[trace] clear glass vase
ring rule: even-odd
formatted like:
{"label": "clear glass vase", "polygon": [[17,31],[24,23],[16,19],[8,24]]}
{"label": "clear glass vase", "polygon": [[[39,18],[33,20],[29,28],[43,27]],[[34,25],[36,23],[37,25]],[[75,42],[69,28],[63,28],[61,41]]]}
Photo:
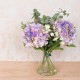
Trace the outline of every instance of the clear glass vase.
{"label": "clear glass vase", "polygon": [[42,63],[41,64],[38,69],[38,73],[41,75],[47,76],[54,75],[58,72],[57,71],[52,62],[49,55],[44,54]]}

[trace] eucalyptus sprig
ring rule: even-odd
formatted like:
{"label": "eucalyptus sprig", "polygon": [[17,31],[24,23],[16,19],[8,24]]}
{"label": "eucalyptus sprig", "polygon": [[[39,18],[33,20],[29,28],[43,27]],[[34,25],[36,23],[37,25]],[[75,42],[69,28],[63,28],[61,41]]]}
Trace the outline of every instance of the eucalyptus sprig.
{"label": "eucalyptus sprig", "polygon": [[40,14],[37,9],[34,9],[33,12],[33,17],[31,17],[35,20],[33,21],[36,22],[36,23],[40,21]]}
{"label": "eucalyptus sprig", "polygon": [[54,21],[61,19],[65,16],[67,16],[68,18],[69,15],[70,14],[65,11],[67,10],[63,10],[60,8],[59,7],[60,11],[56,11],[58,12],[54,14],[52,18]]}
{"label": "eucalyptus sprig", "polygon": [[49,23],[51,18],[52,17],[44,15],[42,16],[44,17],[40,18],[40,22],[44,25]]}

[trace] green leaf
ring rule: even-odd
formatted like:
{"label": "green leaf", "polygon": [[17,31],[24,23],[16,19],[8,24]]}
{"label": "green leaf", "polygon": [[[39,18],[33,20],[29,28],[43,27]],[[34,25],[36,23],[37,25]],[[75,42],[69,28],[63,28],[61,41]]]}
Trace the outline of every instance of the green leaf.
{"label": "green leaf", "polygon": [[47,51],[51,51],[50,52],[55,49],[55,48],[60,47],[60,41],[58,40],[57,42],[53,43],[53,45],[48,48]]}
{"label": "green leaf", "polygon": [[23,24],[23,21],[21,24],[21,28],[24,29],[26,28],[26,24]]}
{"label": "green leaf", "polygon": [[60,14],[58,13],[54,14],[58,16]]}
{"label": "green leaf", "polygon": [[51,17],[47,16],[43,15],[43,16],[40,20],[41,23],[43,24],[47,24],[49,22],[50,18]]}
{"label": "green leaf", "polygon": [[64,10],[63,13],[66,13],[66,10]]}
{"label": "green leaf", "polygon": [[40,48],[36,48],[34,47],[35,50],[40,50]]}
{"label": "green leaf", "polygon": [[66,15],[69,16],[69,14]]}
{"label": "green leaf", "polygon": [[50,16],[46,16],[46,17],[49,21],[51,18]]}
{"label": "green leaf", "polygon": [[43,25],[45,22],[46,21],[42,18],[41,17],[40,21]]}
{"label": "green leaf", "polygon": [[39,19],[40,13],[36,10],[38,9],[34,9],[33,12],[33,17],[31,18],[38,19]]}
{"label": "green leaf", "polygon": [[57,20],[57,15],[55,15],[51,18],[55,21]]}
{"label": "green leaf", "polygon": [[67,13],[63,13],[63,15],[67,15]]}
{"label": "green leaf", "polygon": [[68,45],[68,47],[77,47],[73,44],[69,44],[71,45]]}
{"label": "green leaf", "polygon": [[40,50],[44,51],[44,48],[43,47],[39,47],[39,48],[34,47],[35,50]]}
{"label": "green leaf", "polygon": [[40,13],[36,10],[38,9],[34,9],[33,11],[35,15],[36,14],[38,16],[40,16]]}
{"label": "green leaf", "polygon": [[61,19],[64,17],[61,15],[58,17]]}
{"label": "green leaf", "polygon": [[63,48],[57,47],[52,50],[63,50]]}

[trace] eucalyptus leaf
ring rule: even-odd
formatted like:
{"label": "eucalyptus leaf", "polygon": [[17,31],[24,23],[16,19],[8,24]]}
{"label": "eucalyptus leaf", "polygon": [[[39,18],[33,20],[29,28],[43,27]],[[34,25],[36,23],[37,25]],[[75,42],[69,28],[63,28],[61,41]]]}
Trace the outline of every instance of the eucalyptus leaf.
{"label": "eucalyptus leaf", "polygon": [[40,20],[41,23],[44,24],[48,24],[48,23],[50,19],[50,17],[45,15],[43,15],[43,16]]}
{"label": "eucalyptus leaf", "polygon": [[[33,17],[35,21],[40,20],[39,19],[40,17],[40,13],[36,10],[38,9],[34,9],[33,11],[33,15],[32,19]],[[36,19],[37,19],[38,20],[36,20]]]}
{"label": "eucalyptus leaf", "polygon": [[61,19],[64,17],[61,15],[58,17]]}
{"label": "eucalyptus leaf", "polygon": [[66,13],[66,10],[64,10],[63,13]]}
{"label": "eucalyptus leaf", "polygon": [[55,21],[57,20],[57,15],[55,15],[51,18]]}

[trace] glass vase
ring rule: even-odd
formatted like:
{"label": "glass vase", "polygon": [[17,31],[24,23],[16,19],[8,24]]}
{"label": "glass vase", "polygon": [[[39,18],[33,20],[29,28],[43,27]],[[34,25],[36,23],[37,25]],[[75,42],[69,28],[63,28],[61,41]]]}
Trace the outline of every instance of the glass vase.
{"label": "glass vase", "polygon": [[[45,76],[55,75],[57,72],[56,68],[54,66],[50,58],[50,56],[49,56],[50,53],[49,54],[48,53],[46,54],[45,52],[43,57],[43,59],[40,66],[39,65],[38,72],[40,75],[44,75]],[[48,54],[48,55],[47,54]]]}

